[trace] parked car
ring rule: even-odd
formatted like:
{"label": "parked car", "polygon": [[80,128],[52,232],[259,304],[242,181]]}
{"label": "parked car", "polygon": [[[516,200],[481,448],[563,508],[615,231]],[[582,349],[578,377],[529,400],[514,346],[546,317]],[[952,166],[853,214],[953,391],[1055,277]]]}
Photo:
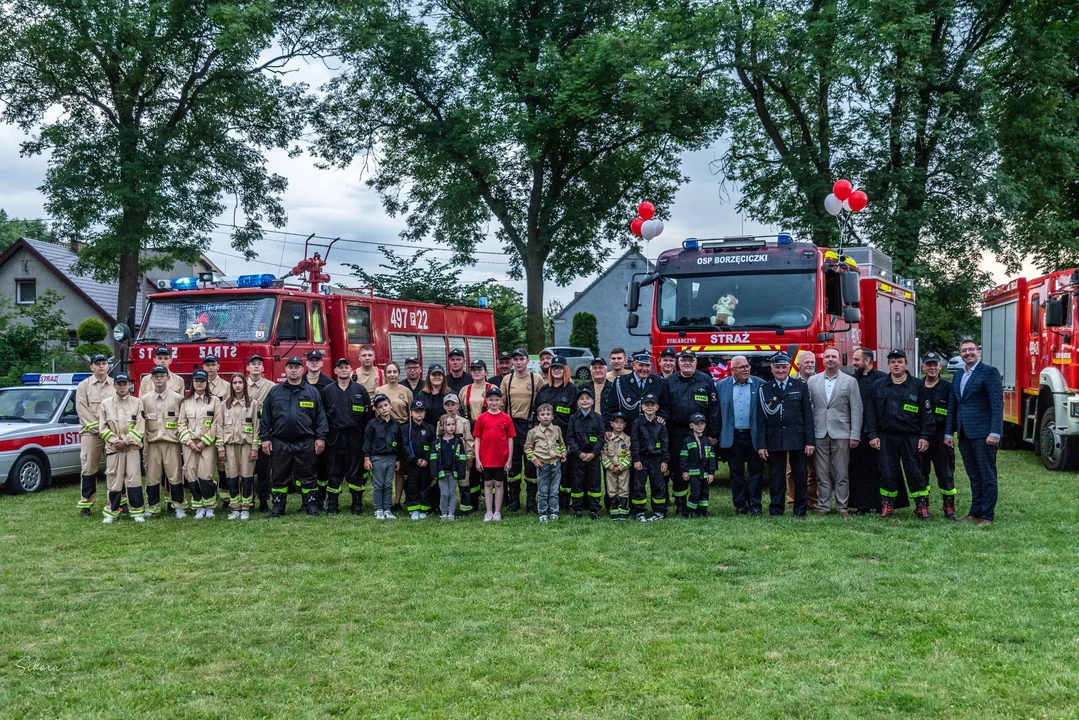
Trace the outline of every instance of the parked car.
{"label": "parked car", "polygon": [[583,380],[589,378],[590,374],[590,366],[594,356],[589,348],[562,346],[553,346],[546,349],[557,355],[561,355],[567,360],[569,373],[571,378]]}
{"label": "parked car", "polygon": [[959,355],[955,355],[948,360],[946,370],[952,373],[955,373],[964,370],[964,363]]}
{"label": "parked car", "polygon": [[0,480],[5,480],[11,492],[18,494],[37,492],[49,485],[53,477],[78,473],[80,469],[80,424],[75,408],[75,394],[78,382],[89,374],[31,374],[22,376],[23,385],[0,389]]}

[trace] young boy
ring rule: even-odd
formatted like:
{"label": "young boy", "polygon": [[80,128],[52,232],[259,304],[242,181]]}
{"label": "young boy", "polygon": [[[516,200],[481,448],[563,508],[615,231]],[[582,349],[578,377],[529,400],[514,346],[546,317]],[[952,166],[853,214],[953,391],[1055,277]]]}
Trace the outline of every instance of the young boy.
{"label": "young boy", "polygon": [[587,491],[590,518],[597,521],[602,494],[600,472],[600,455],[604,447],[605,427],[598,413],[593,412],[594,399],[591,385],[583,385],[577,393],[577,410],[570,418],[568,429],[568,451],[573,460],[571,465],[572,471],[571,496],[575,518],[582,517],[583,499]]}
{"label": "young boy", "polygon": [[430,449],[435,438],[435,429],[425,421],[427,407],[425,400],[414,400],[410,407],[410,421],[401,426],[401,441],[406,461],[406,508],[411,514],[412,521],[426,519],[426,514],[430,507],[430,494],[432,482],[429,464]]}
{"label": "young boy", "polygon": [[562,464],[566,459],[566,448],[564,447],[561,429],[553,424],[554,410],[552,404],[544,403],[537,408],[538,425],[530,429],[526,437],[524,449],[526,459],[537,468],[538,498],[539,519],[542,524],[548,522],[548,512],[551,520],[558,520],[559,505],[558,492],[562,471]]}
{"label": "young boy", "polygon": [[391,402],[385,394],[377,394],[372,401],[376,417],[365,426],[363,454],[365,470],[372,472],[372,484],[376,519],[396,519],[391,510],[392,497],[395,475],[400,466],[401,447],[400,442],[400,426],[391,416]]}
{"label": "young boy", "polygon": [[680,455],[683,480],[688,482],[690,491],[682,517],[690,517],[691,512],[703,518],[708,515],[709,495],[710,485],[713,481],[716,470],[716,458],[708,438],[704,435],[707,425],[707,419],[702,413],[696,413],[689,418],[692,434],[685,439]]}
{"label": "young boy", "polygon": [[631,440],[625,433],[626,421],[625,414],[619,411],[611,415],[610,422],[612,430],[610,438],[606,441],[602,455],[602,465],[606,474],[606,481],[609,511],[612,519],[623,521],[628,519],[629,509],[629,500]]}
{"label": "young boy", "polygon": [[[638,522],[658,521],[664,519],[667,502],[667,492],[665,476],[669,457],[668,432],[665,425],[659,422],[657,417],[658,399],[654,393],[649,392],[641,398],[640,406],[643,412],[633,425],[631,433],[631,454],[635,468],[631,499]],[[650,485],[653,516],[646,516],[645,509],[647,503],[646,490],[646,482]]]}
{"label": "young boy", "polygon": [[504,486],[511,462],[513,450],[513,440],[516,434],[513,422],[506,413],[502,412],[503,395],[500,389],[492,387],[486,394],[487,410],[478,417],[473,432],[475,443],[475,467],[482,473],[486,506],[484,521],[501,521],[501,510],[504,497]]}

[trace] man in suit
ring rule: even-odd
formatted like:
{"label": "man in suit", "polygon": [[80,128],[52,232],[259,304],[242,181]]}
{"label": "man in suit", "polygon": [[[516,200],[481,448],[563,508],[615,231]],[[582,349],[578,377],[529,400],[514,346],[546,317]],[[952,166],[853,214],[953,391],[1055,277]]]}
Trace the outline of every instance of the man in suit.
{"label": "man in suit", "polygon": [[964,372],[953,379],[953,390],[945,426],[945,443],[952,447],[957,434],[960,453],[971,484],[971,508],[964,521],[977,521],[978,526],[990,526],[994,520],[998,491],[998,479],[996,465],[996,455],[1003,428],[1003,392],[1001,375],[995,367],[980,363],[981,351],[972,339],[964,339],[960,344],[960,355],[965,365]]}
{"label": "man in suit", "polygon": [[848,472],[849,452],[860,444],[863,408],[858,383],[853,377],[840,371],[840,352],[834,347],[828,347],[823,354],[824,372],[811,377],[807,382],[813,409],[816,440],[814,457],[817,474],[818,504],[817,515],[830,514],[832,493],[834,488],[837,511],[842,518],[848,518],[849,483]]}
{"label": "man in suit", "polygon": [[[888,374],[874,368],[874,351],[863,347],[853,352],[854,376],[859,388],[863,410],[863,418],[860,443],[850,451],[849,474],[850,495],[849,504],[859,515],[880,512],[880,476],[879,451],[870,445],[865,410],[868,404],[870,388]],[[905,494],[901,500],[906,501]]]}
{"label": "man in suit", "polygon": [[745,356],[737,355],[732,358],[729,365],[731,375],[715,384],[721,414],[719,447],[729,466],[733,503],[738,515],[750,514],[756,516],[761,515],[763,461],[757,452],[764,447],[764,437],[759,433],[757,422],[759,411],[758,392],[763,383],[760,378],[752,376],[749,362]]}
{"label": "man in suit", "polygon": [[774,516],[783,515],[785,508],[785,470],[789,460],[795,484],[794,515],[796,519],[805,519],[807,504],[807,481],[806,477],[807,457],[813,455],[815,438],[812,409],[807,385],[802,379],[789,376],[791,358],[781,351],[771,358],[772,381],[764,384],[758,392],[760,406],[757,418],[758,433],[764,437],[765,445],[759,452],[760,457],[769,462],[770,494],[769,515]]}

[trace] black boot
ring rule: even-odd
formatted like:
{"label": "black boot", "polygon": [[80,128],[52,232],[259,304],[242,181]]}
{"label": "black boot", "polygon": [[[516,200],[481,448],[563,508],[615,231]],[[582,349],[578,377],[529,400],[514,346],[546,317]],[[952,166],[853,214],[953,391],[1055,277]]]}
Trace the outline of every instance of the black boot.
{"label": "black boot", "polygon": [[959,520],[956,512],[954,495],[952,496],[943,496],[943,513],[948,520],[958,522]]}
{"label": "black boot", "polygon": [[269,498],[261,497],[260,496],[259,501],[258,511],[261,513],[270,513],[270,503],[268,499]]}
{"label": "black boot", "polygon": [[506,485],[503,509],[506,511],[520,511],[520,481],[508,481]]}
{"label": "black boot", "polygon": [[326,499],[326,513],[328,514],[335,515],[339,513],[339,493],[328,493]]}
{"label": "black boot", "polygon": [[287,498],[287,493],[283,492],[276,492],[272,494],[272,508],[270,516],[272,518],[279,518],[284,516]]}
{"label": "black boot", "polygon": [[304,504],[306,512],[310,517],[319,517],[319,507],[317,497],[317,493],[308,493],[303,496]]}
{"label": "black boot", "polygon": [[351,494],[352,498],[351,509],[351,514],[357,516],[362,515],[363,494],[362,490],[357,491],[352,489]]}
{"label": "black boot", "polygon": [[685,497],[680,496],[675,498],[676,514],[682,518],[689,518],[690,514],[687,505],[687,501]]}
{"label": "black boot", "polygon": [[526,511],[531,514],[535,514],[538,512],[537,497],[537,492],[538,488],[536,483],[526,481]]}
{"label": "black boot", "polygon": [[930,520],[928,497],[924,496],[921,496],[915,499],[915,515],[921,520],[926,521]]}
{"label": "black boot", "polygon": [[316,509],[327,510],[327,486],[324,484],[318,484],[315,495]]}

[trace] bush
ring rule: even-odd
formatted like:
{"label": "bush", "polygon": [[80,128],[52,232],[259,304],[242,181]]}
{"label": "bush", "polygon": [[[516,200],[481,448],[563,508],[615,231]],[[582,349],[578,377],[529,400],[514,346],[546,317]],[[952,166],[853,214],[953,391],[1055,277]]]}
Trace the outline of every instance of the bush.
{"label": "bush", "polygon": [[599,351],[597,319],[593,314],[586,312],[578,312],[573,316],[571,333],[569,339],[569,345],[577,347],[585,347],[590,348],[593,354],[598,356]]}
{"label": "bush", "polygon": [[[107,327],[103,321],[97,318],[89,317],[80,323],[77,329],[77,336],[80,341],[85,344],[99,343],[106,338],[108,331]],[[105,351],[108,355],[112,351]]]}

